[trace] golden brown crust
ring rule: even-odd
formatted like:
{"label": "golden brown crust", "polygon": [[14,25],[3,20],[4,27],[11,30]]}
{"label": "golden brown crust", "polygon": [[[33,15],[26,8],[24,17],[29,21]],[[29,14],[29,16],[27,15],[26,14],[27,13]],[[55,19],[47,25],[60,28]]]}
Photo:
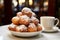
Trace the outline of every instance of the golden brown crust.
{"label": "golden brown crust", "polygon": [[19,32],[27,32],[27,27],[25,25],[21,25],[17,27],[16,26],[16,31]]}
{"label": "golden brown crust", "polygon": [[12,19],[12,23],[16,25],[19,25],[19,17],[13,17]]}
{"label": "golden brown crust", "polygon": [[17,25],[14,25],[13,23],[9,25],[8,29],[12,31],[16,31],[16,29]]}
{"label": "golden brown crust", "polygon": [[20,15],[19,23],[24,25],[28,25],[30,21],[29,22],[29,17],[25,15],[21,16]]}
{"label": "golden brown crust", "polygon": [[31,17],[31,22],[35,24],[36,26],[39,22],[39,21],[36,17]]}
{"label": "golden brown crust", "polygon": [[42,26],[38,24],[37,29],[37,31],[41,31],[42,30]]}
{"label": "golden brown crust", "polygon": [[30,25],[28,27],[28,32],[36,32],[37,30],[37,28],[35,24],[34,23],[30,23]]}
{"label": "golden brown crust", "polygon": [[22,9],[22,14],[25,15],[29,16],[30,18],[32,16],[31,9],[25,7],[25,8]]}
{"label": "golden brown crust", "polygon": [[22,12],[18,12],[17,15],[19,17],[23,15]]}

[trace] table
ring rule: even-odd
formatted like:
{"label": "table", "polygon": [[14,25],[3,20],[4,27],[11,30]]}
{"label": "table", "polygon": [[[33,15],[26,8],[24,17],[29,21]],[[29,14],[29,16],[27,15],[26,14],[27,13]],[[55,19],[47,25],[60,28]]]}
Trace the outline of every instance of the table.
{"label": "table", "polygon": [[5,26],[1,26],[0,29],[0,40],[60,40],[60,31],[56,33],[39,33],[41,34],[35,37],[28,38],[16,37],[12,35],[11,34],[8,29],[8,27],[7,29],[8,25],[3,25]]}

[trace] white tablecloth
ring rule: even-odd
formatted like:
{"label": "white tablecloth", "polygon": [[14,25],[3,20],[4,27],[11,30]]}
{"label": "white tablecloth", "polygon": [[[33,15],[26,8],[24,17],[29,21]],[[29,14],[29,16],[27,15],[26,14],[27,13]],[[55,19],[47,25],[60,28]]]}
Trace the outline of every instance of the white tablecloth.
{"label": "white tablecloth", "polygon": [[39,33],[41,34],[35,37],[28,38],[16,37],[12,35],[11,34],[8,29],[8,27],[7,29],[8,25],[3,25],[5,26],[1,26],[0,29],[0,40],[60,40],[60,32],[54,33]]}

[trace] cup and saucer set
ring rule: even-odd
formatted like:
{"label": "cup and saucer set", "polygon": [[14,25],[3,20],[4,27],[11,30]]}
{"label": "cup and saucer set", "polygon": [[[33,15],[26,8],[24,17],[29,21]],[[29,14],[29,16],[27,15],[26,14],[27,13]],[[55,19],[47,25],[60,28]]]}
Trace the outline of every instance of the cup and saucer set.
{"label": "cup and saucer set", "polygon": [[[40,23],[43,28],[43,32],[47,32],[50,33],[54,32],[58,32],[58,27],[57,26],[59,23],[59,19],[51,16],[41,16],[40,19]],[[57,22],[54,26],[55,21],[57,21]]]}

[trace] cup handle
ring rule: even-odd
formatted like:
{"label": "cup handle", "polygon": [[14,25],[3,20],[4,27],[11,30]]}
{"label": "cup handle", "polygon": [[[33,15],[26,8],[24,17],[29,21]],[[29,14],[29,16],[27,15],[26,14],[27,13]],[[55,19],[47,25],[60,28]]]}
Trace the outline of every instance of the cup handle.
{"label": "cup handle", "polygon": [[59,19],[57,18],[54,19],[58,21],[57,22],[55,25],[56,27],[59,23]]}

